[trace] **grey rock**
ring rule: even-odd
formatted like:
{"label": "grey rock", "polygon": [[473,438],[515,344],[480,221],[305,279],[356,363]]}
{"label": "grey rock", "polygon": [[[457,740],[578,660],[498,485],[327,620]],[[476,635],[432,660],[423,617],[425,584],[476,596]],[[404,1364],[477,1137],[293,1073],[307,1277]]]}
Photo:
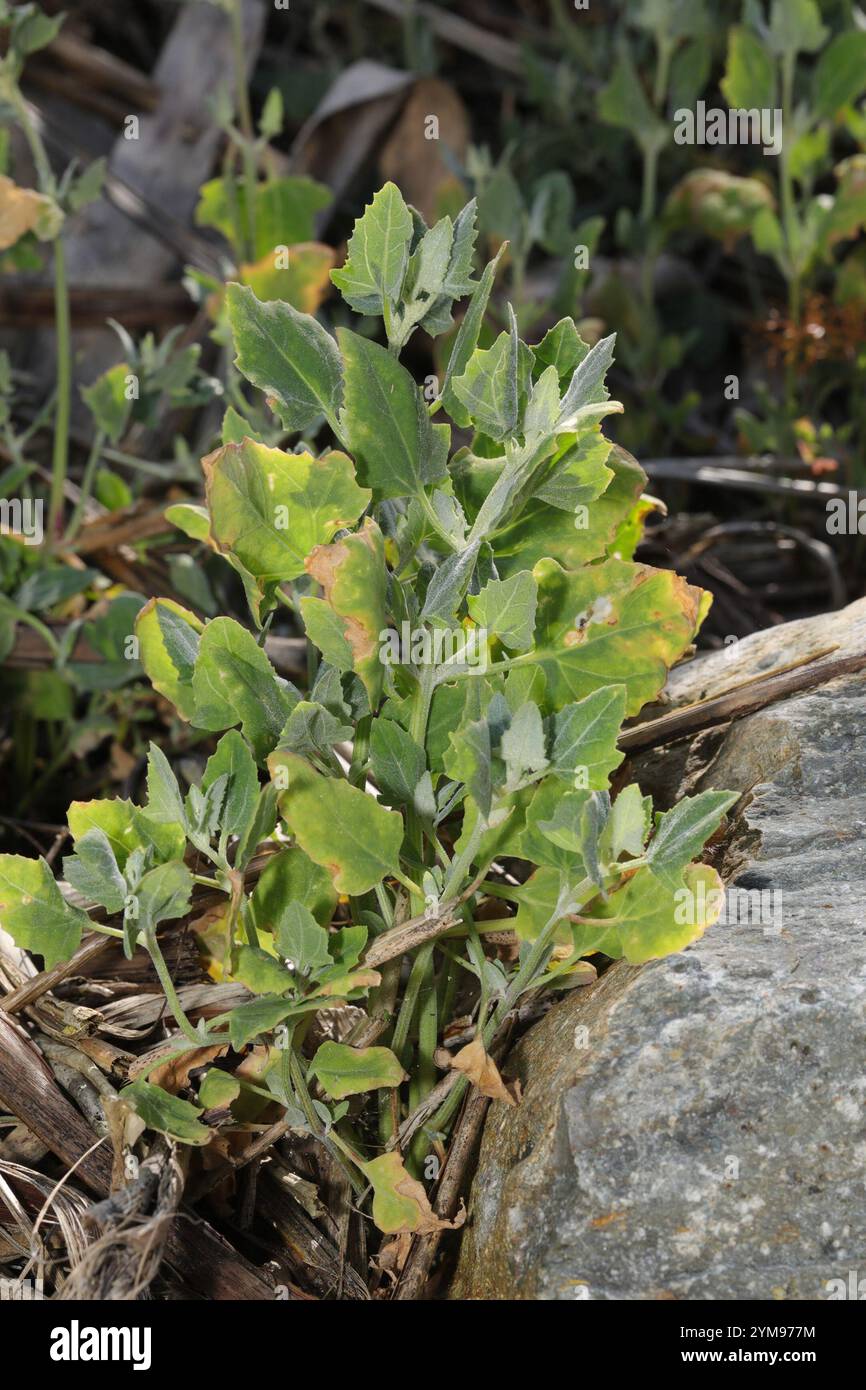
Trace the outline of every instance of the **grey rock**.
{"label": "grey rock", "polygon": [[[679,759],[689,788],[728,786],[751,792],[728,864],[732,886],[752,894],[737,906],[729,890],[726,917],[683,953],[639,968],[616,962],[597,983],[559,1002],[521,1042],[504,1070],[522,1079],[525,1099],[517,1110],[490,1105],[452,1296],[467,1299],[827,1299],[830,1279],[866,1278],[866,680],[862,674],[835,681],[735,722],[714,741],[711,764],[701,772]],[[669,692],[675,701],[694,700],[838,642],[841,651],[866,649],[866,602],[836,615],[788,625],[740,642],[733,658],[720,653],[674,673]],[[648,791],[657,764],[651,757],[636,765],[636,777]]]}

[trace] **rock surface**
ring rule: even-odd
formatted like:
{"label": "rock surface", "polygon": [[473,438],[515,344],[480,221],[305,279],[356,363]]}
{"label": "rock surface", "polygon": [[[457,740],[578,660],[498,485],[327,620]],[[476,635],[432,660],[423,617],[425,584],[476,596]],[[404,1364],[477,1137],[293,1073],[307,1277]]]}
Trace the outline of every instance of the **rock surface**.
{"label": "rock surface", "polygon": [[[710,766],[700,773],[688,755],[639,761],[635,774],[647,791],[660,767],[678,766],[681,786],[751,789],[731,883],[752,893],[736,906],[728,893],[726,917],[681,955],[639,967],[617,963],[590,989],[573,992],[528,1033],[505,1068],[524,1082],[524,1100],[517,1110],[491,1104],[452,1296],[467,1299],[827,1299],[828,1281],[866,1275],[866,678],[861,672],[771,706],[714,735]],[[669,693],[676,702],[698,699],[837,643],[842,651],[866,650],[866,601],[841,613],[773,629],[674,673]]]}

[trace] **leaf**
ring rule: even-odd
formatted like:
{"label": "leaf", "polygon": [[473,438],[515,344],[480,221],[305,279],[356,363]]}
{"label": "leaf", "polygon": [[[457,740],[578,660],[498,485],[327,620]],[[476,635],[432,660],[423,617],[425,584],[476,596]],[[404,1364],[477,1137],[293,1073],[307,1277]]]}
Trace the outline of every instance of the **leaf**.
{"label": "leaf", "polygon": [[589,409],[607,400],[608,393],[604,385],[604,379],[613,361],[616,335],[612,334],[596,343],[576,367],[562,401],[558,423],[558,430],[573,429]]}
{"label": "leaf", "polygon": [[607,788],[611,772],[620,765],[624,757],[616,745],[625,715],[626,691],[622,685],[602,686],[582,700],[565,706],[555,715],[552,757],[552,770],[556,776],[580,789],[603,790]]}
{"label": "leaf", "polygon": [[329,949],[329,935],[326,929],[318,923],[311,911],[300,902],[292,901],[285,904],[276,928],[276,945],[282,957],[292,963],[292,968],[302,976],[306,976],[332,964]]}
{"label": "leaf", "polygon": [[866,89],[866,32],[852,29],[836,35],[821,53],[814,70],[813,81],[812,114],[816,120],[833,119],[841,109],[857,99]]}
{"label": "leaf", "polygon": [[600,889],[603,885],[599,853],[599,840],[606,821],[609,808],[609,799],[604,792],[570,792],[562,795],[555,805],[551,820],[538,822],[538,829],[555,844],[579,857],[583,864],[585,873]]}
{"label": "leaf", "polygon": [[773,52],[783,58],[791,58],[800,52],[812,53],[818,50],[826,40],[829,30],[822,24],[819,7],[814,0],[774,0],[771,7],[768,43]]}
{"label": "leaf", "polygon": [[475,351],[491,294],[499,262],[506,248],[504,244],[493,259],[488,263],[461,323],[450,356],[442,389],[442,402],[449,416],[459,425],[467,428],[470,423],[470,416],[465,406],[454,391],[454,379],[464,374]]}
{"label": "leaf", "polygon": [[425,753],[406,730],[393,719],[379,717],[372,722],[370,740],[370,771],[384,801],[391,806],[414,806],[418,786],[427,770]]}
{"label": "leaf", "polygon": [[403,821],[399,813],[384,809],[373,798],[344,780],[324,777],[297,755],[277,750],[267,759],[271,776],[278,780],[278,772],[288,777],[288,788],[280,795],[280,809],[298,843],[314,862],[326,868],[338,892],[356,896],[367,892],[399,866],[399,853],[403,837]]}
{"label": "leaf", "polygon": [[147,772],[148,801],[146,810],[150,818],[159,823],[185,825],[186,817],[182,798],[176,777],[164,753],[155,743],[151,742],[149,746]]}
{"label": "leaf", "polygon": [[121,362],[103,372],[91,386],[82,388],[81,395],[92,415],[96,427],[104,433],[109,442],[116,445],[126,430],[132,411],[133,401],[127,398],[126,391],[127,379],[130,369],[127,363]]}
{"label": "leaf", "polygon": [[481,1036],[477,1037],[457,1052],[451,1059],[451,1066],[465,1075],[481,1094],[495,1100],[499,1100],[512,1107],[519,1103],[521,1096],[520,1081],[505,1082],[492,1058],[486,1051]]}
{"label": "leaf", "polygon": [[775,105],[776,81],[775,68],[772,57],[757,34],[747,26],[733,26],[729,32],[726,71],[721,83],[721,88],[729,107],[737,109],[772,109]]}
{"label": "leaf", "polygon": [[476,428],[495,441],[501,442],[517,434],[520,417],[520,344],[513,314],[511,329],[500,334],[490,349],[476,348],[468,362],[465,372],[453,380],[453,390],[458,399],[465,407],[471,421]]}
{"label": "leaf", "polygon": [[639,869],[621,889],[609,895],[604,912],[598,919],[600,926],[608,914],[615,920],[598,944],[603,952],[614,957],[623,956],[632,963],[641,963],[679,951],[702,935],[706,928],[718,919],[724,904],[723,885],[716,871],[707,865],[689,864],[682,873],[678,888],[673,890],[660,880],[647,868]]}
{"label": "leaf", "polygon": [[[293,709],[281,733],[278,746],[308,758],[324,758],[326,762],[330,762],[329,756],[336,745],[354,737],[354,726],[340,721],[330,710],[317,702],[302,700]],[[346,642],[340,631],[340,641]],[[351,660],[350,648],[347,659]]]}
{"label": "leaf", "polygon": [[120,870],[124,870],[130,854],[136,850],[151,850],[158,861],[168,861],[182,858],[186,847],[186,838],[181,824],[162,824],[152,819],[145,810],[126,800],[111,798],[85,802],[77,801],[70,804],[67,815],[69,827],[76,844],[93,828],[105,833]]}
{"label": "leaf", "polygon": [[521,571],[504,580],[490,580],[477,595],[470,596],[468,602],[469,612],[480,626],[499,638],[506,647],[512,650],[523,651],[531,645],[537,605],[537,585],[530,571]]}
{"label": "leaf", "polygon": [[399,306],[396,311],[390,336],[395,346],[404,346],[416,326],[429,314],[435,314],[437,301],[441,301],[451,260],[454,238],[454,227],[450,217],[446,216],[438,221],[435,226],[425,232],[409,260]]}
{"label": "leaf", "polygon": [[464,783],[470,795],[484,818],[489,817],[492,806],[493,781],[490,725],[485,718],[468,722],[450,734],[450,745],[443,759],[446,773],[456,781]]}
{"label": "leaf", "polygon": [[226,1109],[241,1093],[241,1083],[236,1077],[218,1068],[210,1068],[201,1082],[198,1093],[200,1103],[205,1110]]}
{"label": "leaf", "polygon": [[378,1229],[386,1234],[409,1232],[421,1235],[444,1229],[454,1229],[462,1225],[465,1218],[463,1214],[451,1222],[438,1219],[431,1208],[422,1184],[407,1173],[399,1153],[395,1149],[361,1165],[362,1170],[373,1187],[373,1219]]}
{"label": "leaf", "polygon": [[310,1065],[310,1073],[316,1077],[329,1097],[336,1100],[374,1090],[399,1086],[407,1076],[398,1059],[388,1047],[376,1047],[356,1048],[332,1041],[326,1041],[320,1045]]}
{"label": "leaf", "polygon": [[564,389],[568,387],[576,369],[591,350],[580,336],[572,318],[568,317],[560,320],[546,333],[541,343],[534,347],[536,374],[540,375],[549,366],[555,366],[560,386]]}
{"label": "leaf", "polygon": [[69,884],[86,898],[105,907],[109,913],[119,913],[123,908],[127,892],[126,883],[119,869],[110,843],[104,831],[94,828],[85,833],[77,842],[75,855],[63,858],[64,877]]}
{"label": "leaf", "polygon": [[[241,945],[238,949],[237,965],[232,972],[232,978],[247,986],[256,995],[282,995],[293,989],[296,983],[294,975],[271,955],[264,950],[247,945]],[[316,931],[323,931],[317,926]]]}
{"label": "leaf", "polygon": [[338,530],[355,522],[370,501],[371,492],[356,485],[352,461],[342,452],[332,451],[315,460],[309,452],[289,453],[246,439],[239,444],[228,444],[203,459],[211,534],[218,551],[232,553],[272,596],[275,586],[304,573],[304,561],[315,546],[328,542]]}
{"label": "leaf", "polygon": [[138,915],[135,920],[139,930],[144,931],[156,927],[161,921],[178,919],[189,912],[193,882],[191,873],[180,859],[156,866],[144,875],[134,895],[137,902]]}
{"label": "leaf", "polygon": [[501,753],[506,765],[506,790],[516,789],[528,778],[533,778],[547,767],[545,748],[545,739],[540,710],[534,702],[527,702],[516,711],[501,740]]}
{"label": "leaf", "polygon": [[602,90],[598,99],[598,115],[607,123],[627,130],[645,153],[660,151],[670,138],[670,129],[656,114],[645,92],[627,46],[624,42],[619,48],[614,70],[608,83]]}
{"label": "leaf", "polygon": [[[513,921],[514,930],[521,940],[534,941],[556,913],[561,896],[562,886],[562,874],[559,868],[543,866],[535,870],[527,881],[517,889],[509,889],[509,896],[518,902],[518,912]],[[561,921],[567,925],[566,918]]]}
{"label": "leaf", "polygon": [[281,301],[306,315],[314,315],[330,289],[330,272],[336,260],[334,249],[314,240],[284,248],[287,263],[277,262],[273,246],[257,262],[240,264],[238,273],[241,282],[251,288],[261,302]]}
{"label": "leaf", "polygon": [[53,199],[35,190],[22,188],[16,185],[12,179],[0,174],[0,253],[12,247],[30,231],[41,241],[51,240],[58,234],[63,222],[62,211]]}
{"label": "leaf", "polygon": [[398,188],[389,181],[378,191],[360,219],[356,221],[347,249],[347,258],[342,268],[331,272],[331,278],[349,305],[360,314],[382,314],[386,305],[393,304],[399,295],[408,264],[413,227],[412,217]]}
{"label": "leaf", "polygon": [[0,858],[0,927],[8,933],[19,947],[43,956],[45,969],[50,969],[60,961],[69,959],[78,947],[83,930],[91,925],[87,914],[65,902],[46,860],[3,854]]}
{"label": "leaf", "polygon": [[600,854],[605,862],[612,864],[618,861],[624,852],[634,858],[641,856],[652,824],[652,798],[643,796],[638,785],[633,782],[623,789],[616,798],[600,841]]}
{"label": "leaf", "polygon": [[405,367],[385,348],[342,327],[337,333],[345,367],[345,395],[341,426],[356,461],[360,483],[372,489],[376,500],[419,495],[425,485],[438,482],[446,476],[445,452],[436,442],[443,437],[431,423],[420,389]]}
{"label": "leaf", "polygon": [[227,780],[219,824],[223,835],[244,837],[251,825],[259,803],[259,784],[256,766],[245,740],[236,730],[230,730],[220,740],[214,753],[208,761],[202,779],[202,789],[205,793],[223,775]]}
{"label": "leaf", "polygon": [[239,870],[245,869],[252,858],[258,845],[263,841],[270,838],[275,828],[277,815],[276,789],[269,783],[260,788],[253,815],[238,842],[235,852],[234,867]]}
{"label": "leaf", "polygon": [[692,639],[701,616],[700,592],[674,573],[612,558],[570,574],[552,560],[541,560],[533,571],[539,587],[535,658],[546,672],[549,698],[554,710],[611,682],[626,686],[626,715],[632,715],[662,690],[668,669],[682,656]]}
{"label": "leaf", "polygon": [[306,560],[306,570],[323,588],[323,599],[305,598],[299,603],[308,634],[322,633],[321,625],[313,626],[324,605],[336,621],[334,631],[346,644],[322,648],[327,658],[340,668],[355,671],[363,683],[372,706],[378,701],[384,678],[381,642],[386,626],[386,572],[383,537],[378,525],[367,517],[361,530],[329,545],[315,546]]}
{"label": "leaf", "polygon": [[336,420],[342,392],[342,368],[336,343],[316,319],[280,302],[262,303],[248,287],[230,283],[226,292],[228,314],[237,353],[236,362],[239,369],[252,384],[264,391],[284,428],[291,431],[305,430],[322,415],[331,422]]}
{"label": "leaf", "polygon": [[[334,197],[328,188],[305,176],[289,176],[257,183],[254,194],[255,254],[259,259],[283,244],[293,249],[297,244],[310,241],[314,236],[316,214],[329,205]],[[238,253],[241,249],[236,243],[236,226],[247,227],[247,189],[244,182],[225,178],[216,178],[202,184],[194,217],[196,225],[212,227],[221,232]]]}
{"label": "leaf", "polygon": [[725,813],[739,799],[739,792],[707,791],[691,797],[685,797],[670,810],[661,816],[647,852],[648,863],[654,874],[672,892],[681,886],[681,877],[683,868],[700,853],[706,842],[717,830]]}
{"label": "leaf", "polygon": [[337,894],[329,874],[317,864],[298,846],[282,850],[268,861],[253,891],[250,901],[250,908],[256,929],[275,934],[284,918],[289,905],[295,903],[308,909],[319,923],[325,925],[329,923],[337,903]]}
{"label": "leaf", "polygon": [[195,1145],[206,1145],[212,1137],[212,1131],[199,1120],[203,1112],[196,1106],[140,1078],[120,1091],[120,1098],[133,1109],[148,1128],[164,1134],[180,1142]]}
{"label": "leaf", "polygon": [[135,621],[135,633],[140,643],[140,658],[145,671],[155,689],[175,706],[182,719],[191,720],[196,705],[192,688],[193,673],[201,636],[206,626],[192,613],[170,599],[151,599],[144,605]]}
{"label": "leaf", "polygon": [[249,632],[231,618],[218,618],[209,623],[202,634],[192,682],[195,705],[194,721],[199,728],[223,730],[239,723],[257,758],[262,758],[276,742],[292,706],[286,682],[277,677],[266,655]]}
{"label": "leaf", "polygon": [[229,1034],[232,1046],[237,1051],[261,1035],[268,1033],[290,1017],[299,1017],[305,1012],[309,1012],[311,1007],[321,1007],[321,1005],[310,1006],[298,1005],[291,998],[263,996],[233,1008],[229,1016]]}

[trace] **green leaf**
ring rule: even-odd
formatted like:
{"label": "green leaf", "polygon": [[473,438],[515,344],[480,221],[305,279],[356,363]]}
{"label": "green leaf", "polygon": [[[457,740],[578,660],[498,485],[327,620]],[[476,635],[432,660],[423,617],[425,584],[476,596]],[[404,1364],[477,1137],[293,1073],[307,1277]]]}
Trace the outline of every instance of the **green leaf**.
{"label": "green leaf", "polygon": [[264,652],[246,629],[230,618],[218,618],[209,623],[202,634],[192,682],[195,705],[194,721],[198,727],[213,730],[223,730],[239,723],[257,758],[261,759],[275,744],[292,706],[287,684],[277,676]]}
{"label": "green leaf", "polygon": [[236,847],[234,865],[236,869],[245,869],[252,858],[259,843],[271,837],[276,824],[277,812],[276,789],[269,783],[260,790],[254,812],[247,828],[241,836]]}
{"label": "green leaf", "polygon": [[576,367],[561,403],[558,429],[562,431],[574,428],[588,412],[593,413],[591,408],[607,401],[608,393],[604,385],[605,376],[613,361],[616,335],[612,334],[596,343],[582,359]]}
{"label": "green leaf", "polygon": [[[278,746],[308,758],[322,758],[329,763],[332,750],[337,744],[353,739],[355,726],[340,721],[329,709],[317,702],[302,700],[293,709],[281,733]],[[317,641],[313,630],[307,629],[312,641]],[[346,643],[340,632],[340,641]]]}
{"label": "green leaf", "polygon": [[607,123],[627,130],[645,153],[660,151],[670,138],[670,129],[655,112],[646,94],[627,45],[623,43],[620,47],[612,76],[598,97],[598,115]]}
{"label": "green leaf", "polygon": [[466,408],[454,390],[454,380],[464,374],[476,349],[493,287],[499,262],[506,248],[504,244],[492,261],[488,262],[461,323],[450,356],[442,389],[442,401],[447,412],[458,425],[469,427],[470,417]]}
{"label": "green leaf", "polygon": [[475,348],[463,374],[454,378],[453,389],[458,399],[465,407],[471,421],[476,428],[495,441],[501,442],[514,436],[517,432],[520,419],[521,354],[516,322],[513,313],[510,331],[503,331],[490,349]]}
{"label": "green leaf", "polygon": [[503,732],[501,742],[501,754],[506,766],[506,790],[513,790],[545,770],[548,764],[545,747],[545,739],[540,710],[534,702],[527,702],[515,712],[507,729]]}
{"label": "green leaf", "polygon": [[302,976],[308,976],[332,964],[329,949],[329,935],[325,927],[319,924],[311,911],[300,902],[292,901],[286,905],[277,926],[276,944],[281,956],[292,963],[292,969]]}
{"label": "green leaf", "polygon": [[331,278],[349,305],[360,314],[380,314],[398,298],[407,268],[413,229],[412,217],[398,188],[389,181],[378,191],[360,219],[356,221],[347,249],[347,258],[342,268],[331,272]]}
{"label": "green leaf", "polygon": [[469,612],[478,624],[492,635],[498,636],[506,647],[512,650],[523,651],[531,645],[535,622],[537,599],[537,585],[530,571],[521,571],[503,580],[490,580],[477,595],[470,596],[468,602]]}
{"label": "green leaf", "polygon": [[608,914],[615,922],[600,939],[600,950],[613,957],[624,956],[632,963],[641,963],[679,951],[696,939],[719,917],[724,903],[723,885],[716,871],[707,865],[689,864],[681,874],[677,888],[673,889],[661,881],[647,868],[639,869],[620,890],[610,894],[598,918],[600,926]]}
{"label": "green leaf", "polygon": [[235,730],[230,730],[220,740],[214,753],[208,761],[202,780],[202,790],[206,792],[222,775],[228,778],[219,822],[222,835],[243,837],[250,829],[259,804],[259,783],[255,762],[243,737]]}
{"label": "green leaf", "polygon": [[283,302],[262,303],[248,287],[230,283],[226,292],[227,310],[237,352],[236,365],[247,379],[264,392],[284,428],[294,432],[308,429],[322,414],[331,424],[336,420],[342,392],[342,371],[339,353],[335,341],[316,319]]}
{"label": "green leaf", "polygon": [[446,773],[457,782],[463,783],[484,818],[489,817],[492,806],[493,782],[491,736],[490,725],[487,718],[469,721],[450,734],[450,745],[443,760]]}
{"label": "green leaf", "polygon": [[294,754],[277,750],[268,758],[268,767],[278,786],[284,781],[288,783],[280,798],[280,809],[298,843],[314,862],[326,868],[338,892],[354,896],[366,893],[399,866],[399,853],[403,837],[403,821],[399,813],[384,809],[373,798],[345,781],[322,776],[303,759]]}
{"label": "green leaf", "polygon": [[739,109],[772,109],[775,105],[776,80],[775,67],[772,57],[757,34],[750,28],[743,26],[734,26],[729,32],[726,72],[720,86],[729,107]]}
{"label": "green leaf", "polygon": [[407,1077],[398,1059],[388,1047],[354,1048],[331,1040],[320,1045],[310,1065],[310,1073],[316,1076],[329,1097],[336,1100],[373,1090],[397,1087]]}
{"label": "green leaf", "polygon": [[680,658],[692,640],[701,617],[700,592],[674,573],[610,558],[573,574],[563,570],[554,560],[541,560],[533,571],[539,587],[535,658],[546,672],[550,701],[554,710],[611,682],[626,686],[626,715],[636,714],[645,703],[655,698],[663,687],[668,669]]}
{"label": "green leaf", "polygon": [[81,395],[92,415],[97,429],[103,432],[110,443],[117,444],[125,432],[131,415],[133,401],[126,396],[127,377],[131,369],[125,361],[108,369],[89,387],[82,388]]}
{"label": "green leaf", "polygon": [[329,542],[337,531],[354,523],[370,501],[371,492],[356,485],[352,461],[342,452],[329,452],[317,459],[309,453],[288,453],[245,439],[242,443],[226,445],[203,459],[212,538],[220,552],[229,552],[272,594],[276,585],[304,574],[304,561],[315,546]]}
{"label": "green leaf", "polygon": [[194,669],[201,635],[205,626],[193,613],[169,599],[151,599],[144,605],[135,621],[135,633],[140,643],[140,658],[145,671],[155,689],[173,704],[183,719],[190,720],[196,707],[192,687]]}
{"label": "green leaf", "polygon": [[624,754],[619,751],[617,743],[622,723],[625,717],[626,691],[622,685],[601,686],[583,700],[565,706],[555,715],[552,757],[552,770],[557,777],[579,789],[604,790],[608,787],[610,775],[623,761]]}
{"label": "green leaf", "polygon": [[372,706],[378,701],[385,677],[381,651],[381,636],[386,628],[386,589],[387,575],[382,534],[376,522],[367,517],[362,529],[328,545],[316,546],[306,561],[307,572],[322,586],[323,598],[302,598],[300,608],[309,637],[320,646],[329,661],[341,670],[354,670],[363,683]]}
{"label": "green leaf", "polygon": [[63,858],[64,877],[69,884],[86,898],[105,907],[110,914],[122,911],[127,892],[127,886],[118,866],[112,847],[104,831],[92,828],[77,841],[75,855]]}
{"label": "green leaf", "polygon": [[822,24],[820,10],[815,0],[772,0],[768,41],[772,51],[782,58],[792,58],[800,52],[812,53],[818,50],[826,40],[829,30]]}
{"label": "green leaf", "polygon": [[536,367],[536,375],[541,375],[548,366],[555,366],[562,390],[569,385],[576,369],[587,355],[590,349],[580,336],[572,318],[568,317],[560,320],[547,332],[541,343],[533,348]]}
{"label": "green leaf", "polygon": [[652,798],[643,796],[638,785],[633,782],[621,791],[614,802],[600,842],[600,854],[604,862],[611,864],[616,863],[625,852],[632,857],[641,857],[652,823]]}
{"label": "green leaf", "polygon": [[376,500],[417,495],[426,485],[438,482],[446,476],[445,456],[439,442],[443,437],[432,424],[419,387],[404,366],[385,348],[346,329],[339,329],[338,336],[345,363],[345,400],[340,424],[357,465],[359,481],[372,489]]}
{"label": "green leaf", "polygon": [[330,921],[337,903],[338,896],[329,874],[317,864],[298,846],[282,850],[268,861],[253,891],[250,901],[250,911],[257,930],[276,934],[289,906],[294,902],[307,908],[320,924],[327,925]]}
{"label": "green leaf", "polygon": [[191,873],[183,862],[177,860],[156,866],[144,875],[135,893],[138,911],[135,921],[140,931],[148,930],[157,926],[160,922],[180,918],[189,912],[193,883]]}
{"label": "green leaf", "polygon": [[[289,248],[314,239],[316,214],[330,204],[334,197],[327,187],[305,176],[288,176],[255,184],[254,205],[255,240],[254,257],[257,261],[283,244]],[[202,184],[194,218],[196,225],[213,227],[223,234],[239,255],[245,249],[237,245],[236,227],[246,228],[248,222],[246,185],[234,179],[216,178]]]}
{"label": "green leaf", "polygon": [[147,770],[147,780],[148,794],[147,813],[151,819],[162,824],[177,824],[185,826],[186,819],[183,801],[176,777],[164,753],[155,743],[151,742],[149,746]]}
{"label": "green leaf", "polygon": [[203,1112],[196,1106],[140,1078],[119,1092],[121,1099],[131,1107],[148,1128],[164,1134],[182,1143],[197,1145],[208,1144],[213,1132],[199,1120]]}
{"label": "green leaf", "polygon": [[857,99],[866,89],[866,32],[859,30],[848,30],[835,36],[821,53],[816,65],[813,78],[812,112],[816,120],[833,119],[841,109]]}
{"label": "green leaf", "polygon": [[[271,955],[264,950],[246,945],[241,945],[238,949],[238,961],[231,977],[243,984],[254,993],[260,995],[282,995],[293,989],[296,983],[294,975]],[[322,929],[316,926],[316,930],[321,933]]]}
{"label": "green leaf", "polygon": [[241,1084],[237,1078],[213,1066],[206,1074],[199,1088],[199,1101],[205,1110],[228,1108],[241,1093]]}
{"label": "green leaf", "polygon": [[229,1034],[232,1046],[237,1051],[261,1035],[266,1034],[290,1017],[299,1016],[304,1011],[303,1006],[296,1005],[291,998],[264,996],[234,1007],[229,1016]]}
{"label": "green leaf", "polygon": [[387,1234],[406,1232],[424,1233],[438,1229],[445,1223],[438,1220],[433,1213],[422,1184],[407,1173],[399,1151],[393,1150],[361,1165],[363,1171],[374,1190],[372,1210],[374,1222],[379,1230]]}
{"label": "green leaf", "polygon": [[105,833],[121,872],[125,867],[129,856],[134,850],[151,851],[158,862],[182,858],[186,847],[185,832],[180,824],[162,824],[151,818],[146,811],[127,800],[111,798],[85,802],[75,801],[68,808],[68,824],[76,844],[93,828]]}
{"label": "green leaf", "polygon": [[692,797],[685,797],[669,811],[661,816],[647,853],[648,863],[656,877],[672,892],[681,886],[681,878],[684,867],[699,854],[706,842],[718,828],[726,811],[738,800],[739,792],[707,791]]}
{"label": "green leaf", "polygon": [[21,948],[43,956],[46,969],[50,969],[60,961],[69,959],[79,945],[82,933],[90,924],[86,913],[65,901],[45,860],[4,854],[0,858],[0,925]]}
{"label": "green leaf", "polygon": [[427,772],[425,753],[406,730],[392,718],[377,718],[372,723],[370,741],[370,768],[372,776],[385,802],[392,806],[414,806],[418,787]]}

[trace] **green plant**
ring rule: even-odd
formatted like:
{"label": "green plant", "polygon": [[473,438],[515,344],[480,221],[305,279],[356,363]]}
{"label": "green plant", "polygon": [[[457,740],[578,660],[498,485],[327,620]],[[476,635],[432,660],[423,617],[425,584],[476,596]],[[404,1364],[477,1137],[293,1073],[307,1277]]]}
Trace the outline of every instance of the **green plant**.
{"label": "green plant", "polygon": [[[707,791],[658,816],[634,783],[611,795],[621,723],[660,693],[669,667],[686,653],[707,606],[706,597],[673,574],[631,560],[644,512],[642,470],[601,434],[600,419],[620,409],[603,385],[614,341],[588,348],[566,318],[532,348],[520,339],[515,319],[489,349],[476,346],[497,266],[474,278],[475,206],[429,229],[389,183],[356,224],[344,266],[332,276],[352,310],[383,321],[387,347],[344,327],[335,340],[315,318],[231,284],[226,301],[241,373],[266,396],[283,429],[301,437],[293,453],[235,434],[204,461],[207,506],[177,504],[169,518],[224,556],[243,579],[257,634],[226,616],[204,623],[170,599],[151,599],[135,621],[142,663],[154,686],[195,728],[222,734],[200,783],[183,791],[163,751],[151,746],[144,806],[117,799],[73,803],[68,817],[76,851],[64,861],[65,878],[118,926],[68,904],[44,861],[0,855],[0,913],[5,930],[50,965],[71,955],[86,930],[103,931],[151,955],[177,1026],[172,1052],[232,1048],[226,1070],[209,1069],[200,1092],[174,1097],[143,1076],[121,1093],[149,1127],[195,1146],[277,1102],[291,1126],[311,1131],[343,1165],[358,1196],[373,1186],[373,1217],[382,1232],[430,1230],[435,1221],[417,1175],[431,1143],[447,1133],[468,1084],[508,1097],[489,1052],[525,992],[582,982],[588,953],[644,961],[682,948],[716,918],[722,904],[718,874],[694,860],[736,796]],[[248,987],[251,998],[221,1017],[191,1021],[184,1013],[160,944],[161,925],[188,915],[197,886],[222,892],[224,905],[205,938],[212,969]],[[438,1042],[467,979],[473,988],[474,1041],[456,1057],[451,1090],[405,1146],[397,1126],[422,1109],[435,1084]],[[311,688],[303,693],[275,674],[260,640],[278,602],[298,613],[313,651]],[[399,357],[417,327],[442,335],[458,298],[470,297],[439,393],[429,403]],[[302,1045],[315,1012],[338,1003],[362,1003],[366,1016],[344,1043],[324,1042],[308,1062]],[[258,1082],[233,1071],[237,1057],[258,1040],[268,1049]],[[486,933],[514,930],[512,960],[484,946]],[[472,440],[452,455],[449,416]],[[265,841],[272,849],[256,882],[252,858]],[[313,440],[327,426],[339,446],[316,451]]]}

